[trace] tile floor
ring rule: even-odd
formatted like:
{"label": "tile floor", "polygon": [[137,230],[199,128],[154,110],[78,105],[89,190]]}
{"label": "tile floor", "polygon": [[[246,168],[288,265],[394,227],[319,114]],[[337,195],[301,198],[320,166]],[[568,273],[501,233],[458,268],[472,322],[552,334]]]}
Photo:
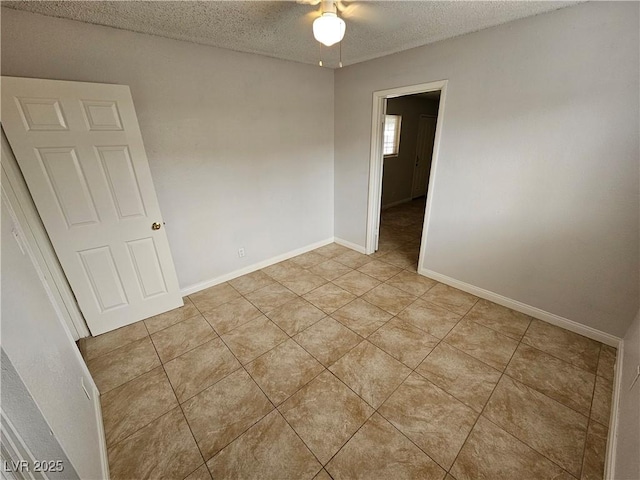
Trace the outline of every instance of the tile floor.
{"label": "tile floor", "polygon": [[81,349],[100,391],[112,479],[170,478],[175,479],[404,479],[602,479],[616,350],[415,274],[424,203],[418,201],[383,211],[380,251],[369,257],[333,244],[189,296],[183,307],[80,343]]}

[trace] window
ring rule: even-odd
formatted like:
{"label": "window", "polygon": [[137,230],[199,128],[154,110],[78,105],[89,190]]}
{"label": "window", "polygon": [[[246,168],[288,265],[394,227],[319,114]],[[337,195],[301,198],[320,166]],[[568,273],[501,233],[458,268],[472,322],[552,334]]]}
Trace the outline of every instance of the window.
{"label": "window", "polygon": [[401,119],[401,115],[385,115],[384,129],[383,152],[384,156],[398,156],[400,135]]}

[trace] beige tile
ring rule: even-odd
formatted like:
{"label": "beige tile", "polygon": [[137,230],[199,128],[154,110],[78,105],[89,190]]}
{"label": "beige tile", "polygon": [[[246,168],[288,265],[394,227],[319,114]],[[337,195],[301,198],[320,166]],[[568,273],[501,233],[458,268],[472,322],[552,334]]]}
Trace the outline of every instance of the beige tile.
{"label": "beige tile", "polygon": [[102,415],[107,445],[110,446],[125,438],[147,424],[166,413],[178,405],[176,398],[164,372],[160,366],[155,369],[132,380],[112,390],[101,396]]}
{"label": "beige tile", "polygon": [[381,283],[376,279],[358,271],[352,271],[332,281],[334,284],[355,295],[358,296],[362,295]]}
{"label": "beige tile", "polygon": [[478,298],[472,295],[444,284],[438,283],[420,298],[445,308],[459,315],[464,315],[471,309],[478,299]]}
{"label": "beige tile", "polygon": [[126,480],[148,478],[164,478],[168,479],[183,478],[193,472],[203,460],[189,429],[180,408],[175,408],[169,412],[115,445],[108,449],[110,476],[112,480]]}
{"label": "beige tile", "polygon": [[608,428],[592,420],[589,423],[581,476],[581,480],[602,480],[604,476],[606,451]]}
{"label": "beige tile", "polygon": [[413,479],[428,480],[442,480],[446,473],[430,458],[378,414],[376,412],[325,467],[335,480],[367,480],[371,479],[382,480]]}
{"label": "beige tile", "polygon": [[363,297],[365,300],[394,315],[396,315],[405,308],[416,300],[416,297],[396,288],[386,284],[382,284],[366,293]]}
{"label": "beige tile", "polygon": [[518,344],[518,342],[495,331],[474,322],[470,322],[463,320],[457,324],[445,338],[445,342],[482,361],[493,367],[503,371],[511,358]]}
{"label": "beige tile", "polygon": [[263,269],[262,271],[279,282],[294,275],[304,269],[303,268],[290,260],[287,260],[270,266]]}
{"label": "beige tile", "polygon": [[269,312],[267,316],[283,330],[289,335],[293,336],[307,328],[326,316],[326,314],[302,298],[297,298]]}
{"label": "beige tile", "polygon": [[362,254],[353,250],[349,250],[333,258],[333,260],[343,264],[351,268],[356,269],[360,267],[369,262],[374,261],[369,256]]}
{"label": "beige tile", "polygon": [[503,480],[526,479],[555,480],[574,480],[572,476],[534,450],[483,417],[480,417],[460,453],[451,470],[456,480]]}
{"label": "beige tile", "polygon": [[323,469],[315,476],[313,480],[332,480],[331,476]]}
{"label": "beige tile", "polygon": [[539,320],[533,319],[530,326],[522,340],[525,343],[568,362],[580,368],[596,373],[597,369],[600,347],[600,343],[569,331]]}
{"label": "beige tile", "polygon": [[469,433],[473,427],[479,414],[474,411],[416,373],[412,373],[379,409],[379,413],[409,438],[441,466],[446,469],[450,468]]}
{"label": "beige tile", "polygon": [[437,282],[424,276],[404,270],[402,271],[386,281],[386,283],[397,288],[413,295],[418,296],[425,294],[428,290],[437,284]]}
{"label": "beige tile", "polygon": [[617,353],[616,349],[607,345],[602,345],[599,358],[597,370],[597,375],[601,376],[607,379],[612,381],[614,377],[614,372],[616,360]]}
{"label": "beige tile", "polygon": [[610,418],[612,395],[612,388],[610,382],[602,377],[598,376],[596,378],[593,401],[591,408],[591,418],[596,421],[608,427]]}
{"label": "beige tile", "polygon": [[200,312],[205,312],[213,309],[218,306],[240,297],[240,294],[232,286],[227,283],[223,283],[197,292],[189,296],[190,299]]}
{"label": "beige tile", "polygon": [[506,376],[502,376],[483,413],[486,417],[500,427],[536,450],[575,476],[579,476],[587,430],[587,417],[582,415],[539,392]]}
{"label": "beige tile", "polygon": [[200,313],[188,296],[183,298],[184,305],[178,308],[149,318],[144,320],[146,326],[149,333],[152,334],[158,331],[166,328],[190,318],[196,316]]}
{"label": "beige tile", "polygon": [[201,316],[196,316],[153,334],[151,338],[162,362],[164,363],[212,339],[218,337],[217,336],[207,321]]}
{"label": "beige tile", "polygon": [[101,394],[103,394],[114,388],[119,386],[161,365],[155,349],[149,337],[145,337],[141,339],[113,351],[108,355],[104,355],[88,361],[87,365],[96,384]]}
{"label": "beige tile", "polygon": [[220,380],[242,366],[225,345],[220,338],[216,338],[166,363],[164,367],[178,399],[181,403]]}
{"label": "beige tile", "polygon": [[305,299],[328,314],[332,313],[336,310],[355,299],[356,296],[337,286],[331,283],[328,283],[304,295]]}
{"label": "beige tile", "polygon": [[350,250],[346,247],[342,246],[335,243],[332,243],[314,250],[314,252],[319,254],[327,258],[333,258],[346,252]]}
{"label": "beige tile", "polygon": [[362,266],[357,270],[372,277],[382,282],[386,281],[403,270],[401,268],[382,261],[375,260]]}
{"label": "beige tile", "polygon": [[141,321],[136,323],[123,327],[95,337],[89,337],[81,339],[79,343],[85,360],[89,360],[98,357],[149,335],[143,321]]}
{"label": "beige tile", "polygon": [[531,319],[529,316],[496,304],[483,299],[479,299],[466,316],[464,320],[470,320],[497,331],[518,341],[522,338],[530,323]]}
{"label": "beige tile", "polygon": [[418,299],[407,307],[407,308],[398,314],[398,317],[408,322],[430,334],[438,338],[444,338],[459,321],[461,317],[445,308],[421,299]]}
{"label": "beige tile", "polygon": [[391,314],[359,298],[339,309],[332,314],[332,317],[360,335],[364,337],[368,336],[392,318]]}
{"label": "beige tile", "polygon": [[228,332],[239,326],[244,324],[262,315],[262,313],[250,302],[243,298],[242,297],[217,307],[204,314],[205,318],[220,336],[221,335]]}
{"label": "beige tile", "polygon": [[326,257],[314,251],[311,251],[292,258],[290,260],[303,268],[310,268],[322,262],[326,261]]}
{"label": "beige tile", "polygon": [[263,316],[249,322],[225,334],[220,337],[243,365],[248,363],[260,355],[268,351],[289,338],[287,335],[265,316]]}
{"label": "beige tile", "polygon": [[271,277],[262,271],[259,270],[242,276],[229,281],[228,283],[240,293],[240,294],[245,295],[259,289],[272,284],[274,281]]}
{"label": "beige tile", "polygon": [[327,280],[306,270],[303,270],[285,280],[281,281],[283,285],[298,295],[302,295],[328,282]]}
{"label": "beige tile", "polygon": [[373,260],[382,260],[381,256],[382,257],[389,253],[398,247],[390,242],[386,241],[381,237],[378,244],[378,250],[368,256]]}
{"label": "beige tile", "polygon": [[273,403],[277,405],[281,403],[325,369],[321,364],[295,342],[290,339],[248,364],[245,368]]}
{"label": "beige tile", "polygon": [[480,412],[488,400],[501,375],[499,371],[443,342],[436,347],[416,369],[415,371],[473,409]]}
{"label": "beige tile", "polygon": [[330,281],[352,271],[353,269],[333,260],[327,260],[322,263],[318,264],[309,269],[310,272],[320,276],[326,280]]}
{"label": "beige tile", "polygon": [[213,478],[225,478],[273,480],[296,479],[311,479],[320,471],[321,466],[309,450],[277,411],[273,411],[207,463]]}
{"label": "beige tile", "polygon": [[274,283],[251,293],[246,296],[246,298],[263,312],[266,313],[298,297],[297,295],[278,283]]}
{"label": "beige tile", "polygon": [[396,250],[389,253],[381,258],[381,260],[388,263],[401,268],[407,269],[412,267],[415,271],[415,266],[418,260],[418,253]]}
{"label": "beige tile", "polygon": [[377,347],[365,340],[332,365],[329,369],[372,407],[378,408],[403,381],[409,374],[411,370]]}
{"label": "beige tile", "polygon": [[595,379],[595,375],[570,364],[525,344],[520,344],[515,353],[505,372],[509,376],[535,389],[585,415],[589,415]]}
{"label": "beige tile", "polygon": [[186,476],[185,480],[212,480],[212,478],[210,474],[206,465],[207,464],[204,464],[196,470],[187,477]]}
{"label": "beige tile", "polygon": [[379,329],[369,337],[369,341],[409,367],[413,369],[417,367],[420,363],[432,350],[438,344],[439,339],[430,335],[407,322],[398,318],[394,318]]}
{"label": "beige tile", "polygon": [[326,464],[331,458],[375,411],[329,372],[325,371],[281,405],[279,409],[281,413],[319,460],[322,464]]}
{"label": "beige tile", "polygon": [[182,406],[187,420],[200,449],[205,459],[209,459],[272,410],[273,406],[261,390],[244,370],[240,369],[220,381],[187,401]]}
{"label": "beige tile", "polygon": [[294,340],[310,353],[324,365],[329,366],[364,339],[356,334],[332,318],[326,317],[313,325],[294,337]]}

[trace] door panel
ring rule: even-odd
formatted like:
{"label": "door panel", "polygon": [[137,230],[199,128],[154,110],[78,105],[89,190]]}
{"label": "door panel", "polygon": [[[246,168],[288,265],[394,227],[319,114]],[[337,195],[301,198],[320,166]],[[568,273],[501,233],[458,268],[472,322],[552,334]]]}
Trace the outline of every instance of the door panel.
{"label": "door panel", "polygon": [[127,306],[129,303],[126,297],[123,286],[118,273],[111,250],[108,246],[105,246],[78,252],[93,294],[101,313],[117,308]]}
{"label": "door panel", "polygon": [[135,240],[127,242],[128,249],[137,275],[138,283],[144,298],[148,298],[165,293],[167,291],[165,282],[162,274],[162,270],[153,238],[149,237],[144,239]]}
{"label": "door panel", "polygon": [[164,227],[153,231],[152,223],[163,223],[129,88],[125,86],[6,77],[2,77],[2,123],[8,139],[54,248],[93,336],[183,305]]}
{"label": "door panel", "polygon": [[43,174],[69,229],[75,227],[99,222],[98,216],[88,188],[85,176],[80,165],[76,151],[73,147],[58,147],[54,148],[36,148],[35,153],[40,163]]}
{"label": "door panel", "polygon": [[97,146],[95,151],[101,161],[106,182],[109,186],[110,192],[119,217],[121,220],[128,217],[146,216],[138,183],[127,146]]}
{"label": "door panel", "polygon": [[414,171],[412,193],[412,198],[416,198],[425,195],[427,191],[429,177],[433,151],[437,117],[421,116],[419,121],[417,142],[416,161]]}

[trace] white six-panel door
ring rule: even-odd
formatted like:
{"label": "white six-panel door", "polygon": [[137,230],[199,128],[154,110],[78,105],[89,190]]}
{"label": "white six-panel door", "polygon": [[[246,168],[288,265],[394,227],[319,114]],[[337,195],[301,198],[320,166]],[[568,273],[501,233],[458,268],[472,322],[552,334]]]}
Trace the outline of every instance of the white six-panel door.
{"label": "white six-panel door", "polygon": [[58,257],[92,334],[96,335],[183,305],[177,279],[130,91],[128,86],[7,77],[2,77],[2,125]]}

